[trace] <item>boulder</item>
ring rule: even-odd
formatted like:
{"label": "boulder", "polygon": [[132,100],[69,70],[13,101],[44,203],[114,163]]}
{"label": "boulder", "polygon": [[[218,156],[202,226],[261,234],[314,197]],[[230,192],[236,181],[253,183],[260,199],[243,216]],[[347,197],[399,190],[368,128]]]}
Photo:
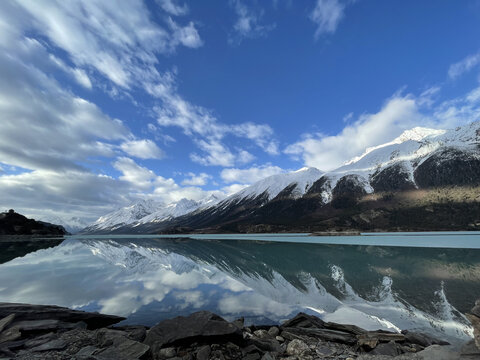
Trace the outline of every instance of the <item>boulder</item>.
{"label": "boulder", "polygon": [[301,356],[303,355],[310,350],[309,346],[304,342],[298,339],[295,339],[290,342],[287,347],[286,351],[288,355],[293,356]]}
{"label": "boulder", "polygon": [[95,329],[112,325],[125,319],[126,318],[110,315],[105,315],[97,313],[73,310],[63,307],[47,305],[37,305],[14,303],[0,303],[0,318],[8,317],[7,316],[15,313],[15,321],[55,320],[73,323],[84,321],[87,325],[88,329]]}
{"label": "boulder", "polygon": [[426,348],[427,347],[433,345],[449,345],[449,343],[445,341],[437,339],[431,336],[424,333],[407,331],[402,331],[402,335],[404,333],[406,342],[413,344],[416,344]]}
{"label": "boulder", "polygon": [[207,311],[201,311],[192,314],[186,317],[181,316],[163,321],[151,328],[146,337],[144,343],[150,346],[154,355],[163,347],[172,344],[186,344],[196,342],[219,342],[224,343],[230,341],[234,343],[243,343],[243,338],[241,330],[235,325],[228,322],[219,316]]}

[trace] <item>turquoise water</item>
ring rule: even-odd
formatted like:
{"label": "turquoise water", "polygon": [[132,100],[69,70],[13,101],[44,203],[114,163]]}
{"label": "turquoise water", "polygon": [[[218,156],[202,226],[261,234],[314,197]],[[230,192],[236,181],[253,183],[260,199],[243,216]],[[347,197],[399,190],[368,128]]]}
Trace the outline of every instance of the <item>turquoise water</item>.
{"label": "turquoise water", "polygon": [[245,316],[247,323],[278,323],[302,311],[314,314],[329,321],[352,323],[371,329],[413,329],[431,332],[450,340],[466,339],[472,335],[472,330],[463,313],[469,310],[480,295],[480,233],[451,233],[365,234],[361,236],[310,236],[306,234],[202,235],[71,236],[41,245],[26,247],[25,243],[0,241],[0,251],[9,255],[0,266],[0,301],[50,304],[125,316],[125,322],[152,325],[163,319],[205,309],[218,313],[228,319]]}

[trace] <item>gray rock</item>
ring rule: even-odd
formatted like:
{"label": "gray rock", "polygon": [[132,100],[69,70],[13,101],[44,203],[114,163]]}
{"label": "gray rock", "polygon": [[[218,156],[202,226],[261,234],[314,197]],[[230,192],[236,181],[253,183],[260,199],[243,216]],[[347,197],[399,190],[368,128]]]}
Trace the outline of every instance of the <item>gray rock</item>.
{"label": "gray rock", "polygon": [[121,326],[119,327],[115,326],[110,329],[122,331],[126,334],[126,337],[130,339],[135,341],[142,342],[144,341],[147,333],[146,328],[145,326]]}
{"label": "gray rock", "polygon": [[470,313],[480,318],[480,299],[478,299],[477,301],[476,299],[475,306],[471,309]]}
{"label": "gray rock", "polygon": [[345,332],[334,330],[315,328],[307,328],[297,327],[295,328],[284,328],[282,335],[283,337],[287,338],[287,333],[289,334],[312,337],[319,339],[353,345],[357,343],[357,338],[355,335]]}
{"label": "gray rock", "polygon": [[298,339],[293,339],[288,345],[286,351],[288,355],[295,356],[301,356],[306,352],[310,350],[308,345],[302,341]]}
{"label": "gray rock", "polygon": [[280,342],[284,342],[286,340],[281,336],[276,336],[275,339]]}
{"label": "gray rock", "polygon": [[268,338],[259,339],[261,338],[251,337],[250,342],[258,348],[264,351],[270,351],[279,352],[280,350],[280,344],[277,340]]}
{"label": "gray rock", "polygon": [[0,319],[14,313],[16,321],[45,320],[57,320],[67,322],[75,322],[84,321],[87,325],[89,329],[95,329],[112,325],[125,319],[126,318],[116,316],[73,310],[63,307],[44,305],[37,305],[14,303],[0,303]]}
{"label": "gray rock", "polygon": [[402,354],[403,352],[400,345],[399,345],[393,341],[391,341],[387,343],[381,343],[376,346],[369,354],[380,355],[396,356]]}
{"label": "gray rock", "polygon": [[14,326],[5,330],[1,333],[0,334],[0,344],[11,341],[14,341],[21,338],[23,336],[22,335],[18,326]]}
{"label": "gray rock", "polygon": [[243,360],[257,360],[261,359],[261,357],[259,353],[252,353],[248,354],[241,359]]}
{"label": "gray rock", "polygon": [[27,348],[30,348],[38,346],[57,338],[57,335],[52,332],[48,333],[41,336],[36,337],[25,342],[24,346]]}
{"label": "gray rock", "polygon": [[257,337],[261,339],[268,338],[270,338],[268,331],[261,329],[259,330],[255,330],[253,334]]}
{"label": "gray rock", "polygon": [[244,326],[244,318],[242,317],[233,321],[233,324],[236,326],[240,329],[242,329]]}
{"label": "gray rock", "polygon": [[206,346],[202,346],[198,351],[196,356],[197,360],[208,360],[209,357],[211,352],[211,349],[209,345],[204,345]]}
{"label": "gray rock", "polygon": [[15,316],[15,314],[11,314],[5,317],[0,320],[0,333],[14,320]]}
{"label": "gray rock", "polygon": [[130,360],[142,358],[149,350],[149,346],[127,338],[123,336],[114,339],[113,344],[109,347],[103,350],[98,351],[95,355],[99,358],[104,359]]}
{"label": "gray rock", "polygon": [[187,317],[180,316],[172,319],[165,320],[150,329],[144,342],[151,347],[153,353],[157,353],[160,348],[176,342],[202,342],[220,340],[223,342],[233,341],[234,343],[243,342],[242,331],[236,326],[226,321],[217,315],[207,311],[203,311],[194,313]]}
{"label": "gray rock", "polygon": [[268,331],[268,334],[273,337],[274,337],[278,336],[280,332],[278,327],[274,326],[275,327],[271,327]]}
{"label": "gray rock", "polygon": [[332,349],[327,346],[323,345],[320,345],[315,348],[315,352],[320,356],[324,357],[333,355],[336,351]]}
{"label": "gray rock", "polygon": [[269,352],[265,353],[262,357],[261,360],[275,360],[276,358],[277,357],[273,354]]}
{"label": "gray rock", "polygon": [[67,345],[66,342],[61,339],[55,339],[38,346],[31,349],[29,350],[32,352],[39,352],[57,350],[61,350],[65,349]]}
{"label": "gray rock", "polygon": [[437,339],[429,335],[423,333],[417,332],[404,331],[402,332],[405,336],[406,343],[407,342],[413,344],[422,345],[420,346],[426,347],[437,344],[438,345],[449,345],[449,343],[445,341]]}
{"label": "gray rock", "polygon": [[166,348],[163,348],[158,351],[158,356],[162,358],[171,358],[175,357],[177,353],[175,349],[176,348],[170,347]]}
{"label": "gray rock", "polygon": [[426,360],[452,360],[463,359],[467,360],[469,358],[460,357],[460,354],[452,349],[453,348],[449,346],[433,345],[417,353],[419,359]]}
{"label": "gray rock", "polygon": [[96,352],[100,350],[97,347],[89,345],[82,348],[75,354],[75,358],[79,360],[87,359],[92,357]]}
{"label": "gray rock", "polygon": [[298,314],[293,318],[283,323],[281,327],[284,328],[300,327],[307,328],[324,328],[325,322],[322,320],[314,316],[306,314],[302,312]]}

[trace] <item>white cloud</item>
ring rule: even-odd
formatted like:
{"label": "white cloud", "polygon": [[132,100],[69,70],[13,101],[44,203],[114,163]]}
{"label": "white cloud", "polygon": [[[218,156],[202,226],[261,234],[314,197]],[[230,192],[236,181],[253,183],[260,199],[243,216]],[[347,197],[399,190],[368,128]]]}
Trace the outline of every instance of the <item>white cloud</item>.
{"label": "white cloud", "polygon": [[193,22],[189,22],[187,26],[182,27],[177,25],[172,19],[169,19],[169,24],[172,30],[172,35],[171,46],[175,47],[180,44],[187,47],[192,48],[197,48],[202,46],[203,42]]}
{"label": "white cloud", "polygon": [[113,167],[122,173],[120,179],[129,183],[133,186],[139,189],[147,191],[153,186],[152,181],[157,178],[153,171],[141,166],[136,163],[131,159],[126,157],[120,157],[113,163]]}
{"label": "white cloud", "polygon": [[146,139],[141,140],[133,140],[127,141],[121,144],[121,149],[126,153],[132,156],[143,159],[160,159],[166,156],[164,153],[152,140]]}
{"label": "white cloud", "polygon": [[247,169],[230,168],[222,170],[220,175],[224,182],[231,183],[250,184],[263,179],[269,176],[278,174],[284,172],[284,170],[277,166],[267,165],[263,165],[263,166],[247,168]]}
{"label": "white cloud", "polygon": [[331,170],[339,166],[344,162],[363,152],[368,147],[377,145],[392,139],[399,135],[404,130],[422,123],[422,118],[418,111],[415,99],[410,96],[402,96],[396,95],[388,101],[378,113],[362,115],[356,122],[343,128],[339,134],[328,136],[323,134],[305,135],[304,139],[288,146],[285,150],[287,154],[301,157],[307,166],[313,166],[324,171]]}
{"label": "white cloud", "polygon": [[256,11],[248,7],[240,0],[232,0],[231,3],[236,13],[237,19],[233,27],[234,31],[234,35],[229,38],[229,42],[239,44],[244,38],[256,38],[265,36],[277,26],[274,24],[262,25],[260,23],[263,13],[262,11]]}
{"label": "white cloud", "polygon": [[317,0],[315,7],[310,15],[310,19],[318,26],[315,32],[315,38],[318,38],[322,35],[326,33],[334,33],[336,30],[340,21],[341,21],[344,16],[345,5],[338,0]]}
{"label": "white cloud", "polygon": [[197,175],[194,173],[188,173],[189,178],[186,178],[186,179],[182,181],[182,185],[201,186],[203,186],[207,184],[208,180],[212,178],[212,176],[205,173],[201,173]]}
{"label": "white cloud", "polygon": [[235,162],[236,158],[234,154],[226,147],[220,142],[215,140],[208,141],[202,140],[198,140],[197,144],[201,150],[205,151],[205,155],[201,155],[194,153],[190,155],[191,160],[205,166],[221,166],[225,167],[232,166]]}
{"label": "white cloud", "polygon": [[[5,14],[1,21],[12,22],[5,19],[8,14],[15,11],[15,18],[21,20],[14,23],[17,28],[13,30],[18,34],[34,29],[46,37],[56,46],[64,50],[77,68],[89,67],[97,71],[118,86],[129,89],[132,85],[142,86],[146,82],[160,81],[161,76],[154,67],[158,62],[155,53],[171,53],[180,45],[197,48],[202,43],[192,22],[185,27],[178,26],[173,20],[169,20],[170,31],[153,22],[147,8],[143,2],[131,0],[122,1],[122,7],[115,2],[90,0],[69,2],[40,0],[36,1],[18,0],[19,7],[13,8],[9,2],[1,2],[0,7]],[[81,81],[87,83],[83,75]]]}
{"label": "white cloud", "polygon": [[475,121],[480,120],[480,87],[475,88],[465,95],[446,101],[436,103],[433,96],[439,92],[439,87],[431,87],[418,96],[396,94],[386,102],[378,113],[361,115],[357,121],[350,125],[345,126],[337,135],[313,134],[305,134],[302,140],[288,146],[284,151],[295,159],[300,160],[307,166],[313,166],[325,171],[334,169],[361,153],[368,147],[375,146],[391,141],[406,130],[418,126],[442,129],[449,129]]}
{"label": "white cloud", "polygon": [[475,54],[468,56],[459,62],[456,63],[451,65],[448,71],[448,75],[450,79],[454,80],[456,79],[465,73],[469,72],[471,70],[480,64],[480,52]]}
{"label": "white cloud", "polygon": [[163,10],[171,14],[171,15],[180,16],[186,15],[188,12],[188,6],[185,4],[181,5],[177,3],[180,1],[174,0],[157,0],[157,1]]}
{"label": "white cloud", "polygon": [[231,185],[223,187],[221,190],[228,196],[232,195],[244,189],[250,185],[247,184],[231,184]]}

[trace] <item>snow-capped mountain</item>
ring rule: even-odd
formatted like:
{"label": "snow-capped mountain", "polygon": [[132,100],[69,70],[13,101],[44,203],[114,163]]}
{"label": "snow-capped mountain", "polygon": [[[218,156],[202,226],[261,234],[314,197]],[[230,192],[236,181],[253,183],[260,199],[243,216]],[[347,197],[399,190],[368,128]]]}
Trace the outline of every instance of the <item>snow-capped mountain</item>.
{"label": "snow-capped mountain", "polygon": [[[360,198],[373,193],[415,191],[424,189],[465,186],[480,186],[480,122],[475,122],[449,131],[417,127],[406,131],[390,142],[366,149],[362,154],[352,159],[333,171],[325,173],[313,167],[303,168],[293,172],[274,175],[257,182],[223,200],[216,197],[198,201],[183,199],[175,203],[164,205],[139,203],[99,218],[96,223],[86,229],[87,233],[102,230],[115,230],[143,232],[172,231],[216,231],[221,227],[223,231],[269,231],[273,229],[287,230],[301,218],[310,225],[306,229],[329,228],[343,222],[347,228],[366,221],[365,215],[359,215],[356,220],[332,220],[325,224],[313,218],[329,218],[340,209],[357,207],[356,211],[370,211],[380,203],[369,203],[370,209],[361,209],[357,206]],[[382,207],[380,213],[389,217],[382,220],[388,228],[394,219],[390,213],[395,205],[391,203],[389,208]],[[468,226],[480,226],[480,219],[471,218]],[[453,210],[444,208],[446,215]],[[328,206],[338,210],[329,210]],[[464,216],[462,222],[469,218]],[[421,206],[417,203],[411,206]]]}
{"label": "snow-capped mountain", "polygon": [[92,224],[85,228],[83,232],[95,232],[99,231],[112,230],[134,223],[147,216],[161,209],[165,205],[151,200],[140,200],[140,201],[112,212],[100,217]]}
{"label": "snow-capped mountain", "polygon": [[82,219],[78,217],[62,217],[55,215],[46,215],[39,218],[40,221],[46,222],[63,226],[66,230],[68,232],[72,234],[76,233],[88,226],[88,223]]}
{"label": "snow-capped mountain", "polygon": [[266,194],[268,200],[275,198],[281,191],[290,186],[293,186],[291,193],[293,198],[302,197],[312,184],[320,178],[323,174],[321,171],[313,167],[305,167],[293,172],[273,175],[261,180],[242,190],[232,195],[223,202],[236,201],[240,199],[250,199],[255,198],[263,194]]}

